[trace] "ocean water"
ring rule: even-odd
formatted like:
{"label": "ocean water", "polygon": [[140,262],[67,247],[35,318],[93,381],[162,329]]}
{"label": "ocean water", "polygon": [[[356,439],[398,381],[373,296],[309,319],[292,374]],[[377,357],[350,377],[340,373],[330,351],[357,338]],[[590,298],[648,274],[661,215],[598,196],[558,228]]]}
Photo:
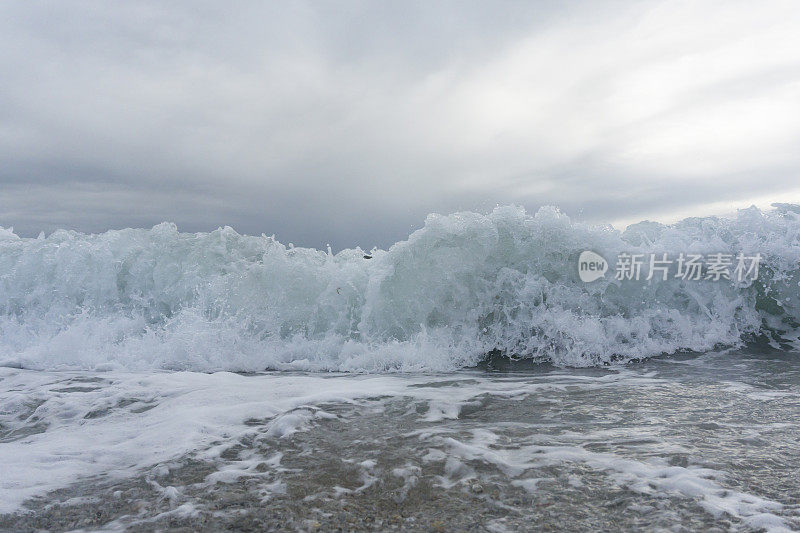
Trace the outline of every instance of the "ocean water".
{"label": "ocean water", "polygon": [[[733,218],[693,218],[668,226],[643,221],[623,232],[576,223],[553,207],[529,214],[517,207],[499,207],[489,214],[430,215],[424,227],[387,250],[323,251],[286,246],[271,237],[241,236],[229,228],[198,234],[181,233],[171,224],[86,235],[65,230],[30,240],[0,228],[0,529],[98,530],[147,529],[439,530],[511,531],[532,529],[794,530],[800,528],[800,352],[800,207],[781,205],[770,211],[742,210]],[[611,275],[586,284],[577,277],[577,258],[586,249],[611,259],[621,253],[762,254],[758,279],[745,281],[617,280]]]}

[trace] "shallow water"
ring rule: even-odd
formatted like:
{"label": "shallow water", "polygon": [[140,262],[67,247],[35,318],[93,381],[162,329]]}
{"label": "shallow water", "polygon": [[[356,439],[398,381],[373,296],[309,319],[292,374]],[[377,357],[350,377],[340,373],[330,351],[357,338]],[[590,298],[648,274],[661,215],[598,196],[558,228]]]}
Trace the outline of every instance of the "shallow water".
{"label": "shallow water", "polygon": [[492,371],[476,369],[446,374],[369,375],[284,373],[251,374],[170,372],[46,372],[0,368],[0,529],[122,529],[185,528],[215,530],[223,528],[461,530],[492,531],[540,529],[681,529],[761,530],[800,529],[800,354],[757,350],[668,357],[601,369],[560,369],[543,365]]}

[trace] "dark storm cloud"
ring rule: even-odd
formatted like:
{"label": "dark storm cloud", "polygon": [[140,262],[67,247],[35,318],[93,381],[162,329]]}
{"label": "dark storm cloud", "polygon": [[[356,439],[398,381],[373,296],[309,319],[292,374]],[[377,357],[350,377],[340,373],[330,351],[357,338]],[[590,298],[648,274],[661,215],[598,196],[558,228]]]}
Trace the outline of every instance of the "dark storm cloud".
{"label": "dark storm cloud", "polygon": [[61,227],[90,231],[174,221],[185,231],[208,230],[227,223],[243,233],[276,233],[281,240],[316,246],[387,245],[403,237],[431,211],[490,208],[496,203],[519,203],[531,209],[552,203],[587,221],[632,221],[640,217],[662,218],[770,200],[791,201],[798,193],[800,125],[800,10],[795,3],[670,2],[498,3],[355,2],[205,3],[5,2],[0,9],[0,223],[28,236]]}

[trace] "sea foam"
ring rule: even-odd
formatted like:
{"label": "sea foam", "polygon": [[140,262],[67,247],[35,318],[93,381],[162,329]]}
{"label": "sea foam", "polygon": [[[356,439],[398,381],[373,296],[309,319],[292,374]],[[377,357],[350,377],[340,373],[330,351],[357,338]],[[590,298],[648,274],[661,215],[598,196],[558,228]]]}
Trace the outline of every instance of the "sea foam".
{"label": "sea foam", "polygon": [[[149,229],[127,229],[90,235],[62,230],[37,238],[22,238],[0,227],[0,365],[40,369],[164,369],[253,371],[267,369],[362,371],[447,371],[474,365],[491,353],[545,361],[564,366],[591,366],[686,350],[703,351],[757,340],[779,346],[797,342],[800,312],[800,207],[782,204],[771,210],[745,209],[730,218],[690,218],[669,226],[645,221],[620,232],[609,226],[592,226],[573,221],[554,207],[543,207],[532,216],[517,206],[498,207],[488,214],[466,213],[428,216],[425,226],[386,250],[344,250],[338,253],[282,245],[274,237],[240,235],[228,226],[209,233],[180,233],[174,224],[164,223]],[[730,253],[761,254],[759,277],[754,282],[666,280],[615,280],[612,272],[590,284],[579,281],[576,260],[587,249],[612,261],[620,253]]]}

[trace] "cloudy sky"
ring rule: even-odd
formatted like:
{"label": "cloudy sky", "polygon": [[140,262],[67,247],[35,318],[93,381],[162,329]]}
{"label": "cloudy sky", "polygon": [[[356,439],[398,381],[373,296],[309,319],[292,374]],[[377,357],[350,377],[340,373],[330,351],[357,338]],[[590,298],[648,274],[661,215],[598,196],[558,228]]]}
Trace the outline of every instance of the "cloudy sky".
{"label": "cloudy sky", "polygon": [[777,201],[800,201],[800,3],[795,1],[581,2],[198,2],[29,2],[0,2],[0,224],[27,236],[61,227],[92,231],[173,221],[184,231],[202,231],[229,224],[242,233],[275,233],[282,241],[313,246],[387,246],[420,226],[427,212],[491,209],[495,204],[557,205],[577,219],[621,225],[645,218],[666,221]]}

